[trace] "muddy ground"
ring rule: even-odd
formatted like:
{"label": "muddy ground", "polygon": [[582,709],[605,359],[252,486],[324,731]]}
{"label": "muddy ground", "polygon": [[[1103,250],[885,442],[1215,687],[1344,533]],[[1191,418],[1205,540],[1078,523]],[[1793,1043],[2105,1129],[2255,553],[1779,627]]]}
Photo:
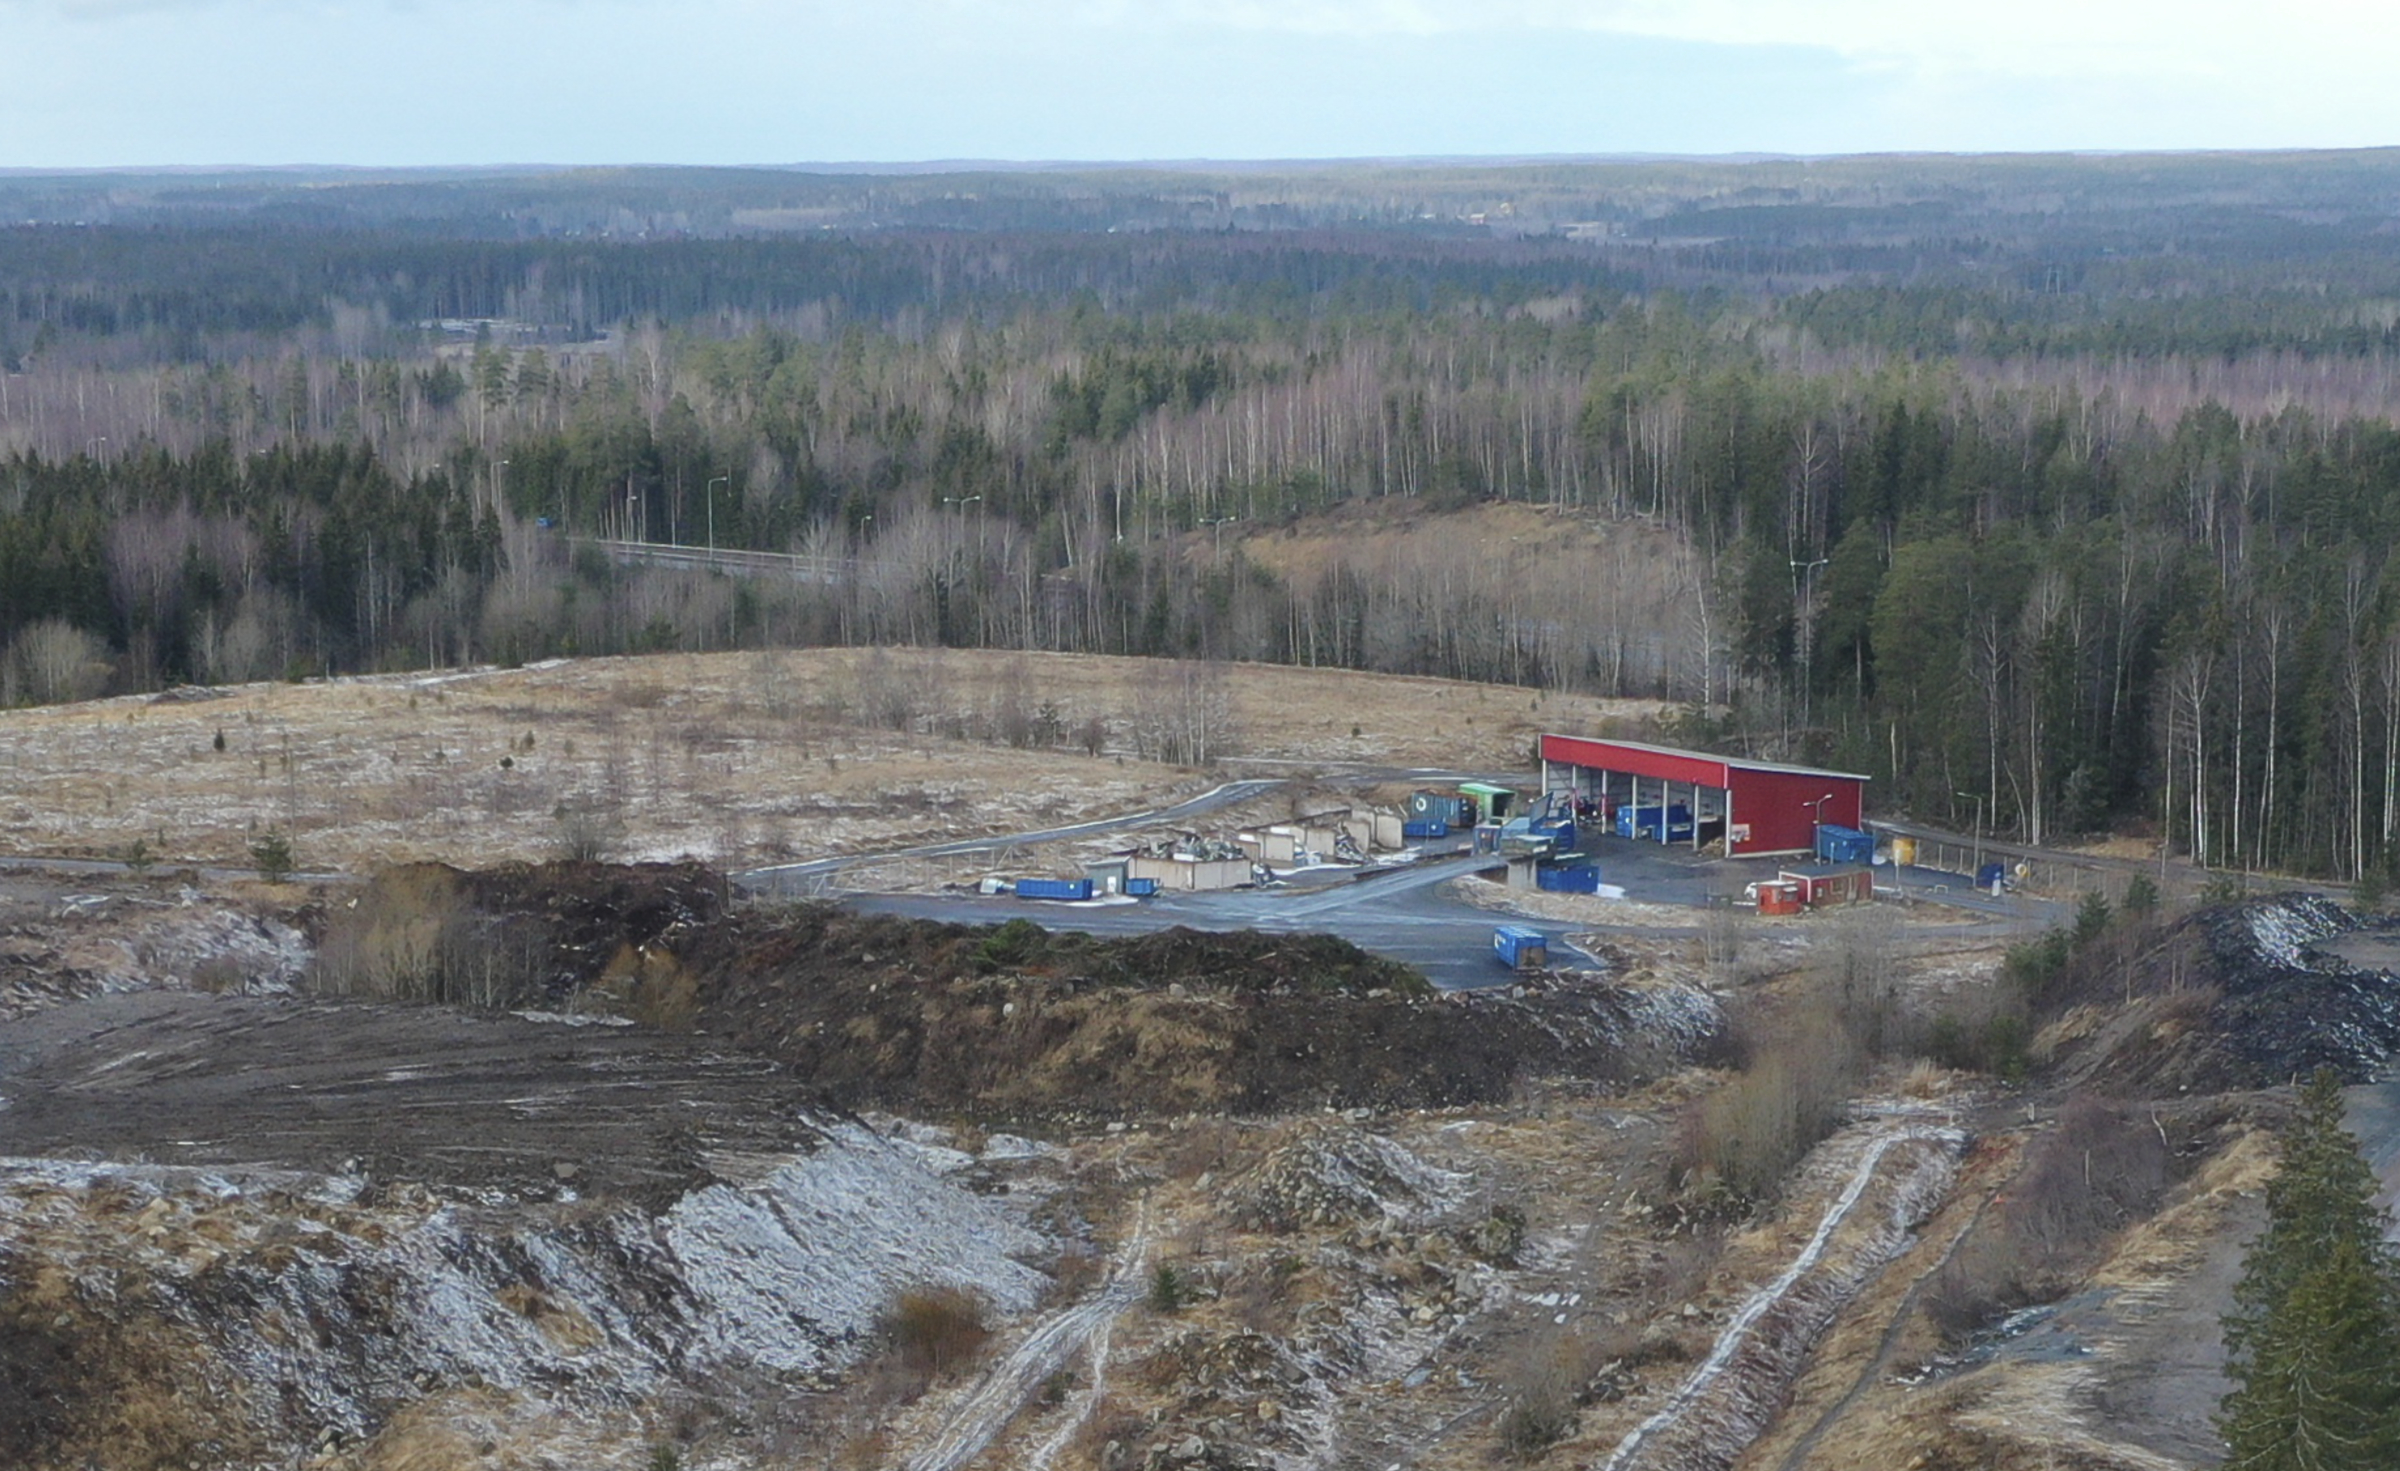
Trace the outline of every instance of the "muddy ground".
{"label": "muddy ground", "polygon": [[[687,1467],[1167,1471],[1207,1468],[1582,1466],[2140,1468],[2207,1465],[2217,1368],[2210,1333],[2266,1172],[2275,1101],[2246,1089],[2263,1034],[2228,1037],[2225,1020],[2326,991],[2344,1001],[2279,1030],[2295,1056],[2362,1037],[2356,930],[2301,905],[2119,927],[2019,994],[2001,950],[1868,921],[1810,926],[1803,941],[1667,933],[1623,940],[1608,975],[1448,999],[1335,940],[1169,933],[1120,942],[737,903],[698,866],[398,870],[379,884],[205,895],[168,882],[27,882],[1,898],[12,1011],[0,1039],[0,1384],[42,1406],[7,1452],[29,1468],[315,1465],[352,1471],[645,1467],[664,1445]],[[1736,1201],[1692,1183],[1695,1136],[1832,986],[1892,998],[1879,1048],[1831,1129],[1771,1190]],[[910,1292],[956,1286],[977,1326],[931,1356],[894,1326]],[[1951,1023],[1949,1067],[1923,1056],[1932,1021]]]}
{"label": "muddy ground", "polygon": [[793,1153],[818,1137],[806,1120],[823,1095],[792,1069],[713,1039],[579,1020],[465,1014],[446,1008],[146,992],[59,1005],[9,1027],[0,1044],[0,1154],[186,1166],[270,1166],[549,1198],[563,1191],[660,1203],[711,1182],[703,1158],[719,1151]]}

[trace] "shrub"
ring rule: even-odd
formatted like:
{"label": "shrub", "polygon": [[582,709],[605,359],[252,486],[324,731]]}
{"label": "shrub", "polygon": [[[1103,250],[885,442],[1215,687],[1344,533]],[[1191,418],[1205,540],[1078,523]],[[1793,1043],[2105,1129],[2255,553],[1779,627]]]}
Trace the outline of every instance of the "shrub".
{"label": "shrub", "polygon": [[977,949],[978,969],[990,970],[1005,969],[1021,965],[1042,951],[1048,940],[1048,932],[1033,921],[1020,917],[1008,920],[986,936]]}
{"label": "shrub", "polygon": [[614,812],[603,807],[587,804],[570,805],[562,804],[553,813],[557,825],[557,845],[560,856],[570,861],[585,862],[605,862],[624,840],[623,823]]}
{"label": "shrub", "polygon": [[271,832],[250,843],[250,852],[254,866],[260,877],[268,883],[282,883],[294,870],[296,865],[292,845],[284,834]]}
{"label": "shrub", "polygon": [[1929,1294],[1928,1310],[1937,1327],[1956,1342],[2009,1310],[2051,1298],[2081,1278],[2111,1236],[2153,1210],[2172,1182],[2173,1158],[2155,1122],[2131,1109],[2087,1094],[2069,1098],[2053,1127],[2029,1144],[2016,1180],[1944,1266]]}
{"label": "shrub", "polygon": [[331,910],[308,975],[308,987],[317,994],[504,1009],[544,1001],[548,948],[545,935],[532,922],[505,922],[477,913],[462,891],[458,874],[444,866],[402,865],[382,872],[353,903]]}
{"label": "shrub", "polygon": [[885,1317],[885,1334],[904,1368],[927,1382],[954,1371],[977,1357],[991,1338],[984,1302],[972,1294],[951,1286],[911,1289],[900,1294]]}
{"label": "shrub", "polygon": [[1591,1355],[1588,1346],[1574,1334],[1558,1332],[1537,1337],[1505,1371],[1509,1398],[1495,1426],[1501,1449],[1516,1459],[1528,1459],[1566,1437],[1574,1429],[1578,1398],[1589,1376],[1585,1360]]}
{"label": "shrub", "polygon": [[1863,1020],[1845,1016],[1839,996],[1822,992],[1785,1015],[1746,1018],[1737,1028],[1739,1048],[1749,1061],[1739,1074],[1692,1106],[1678,1130],[1675,1164],[1678,1183],[1694,1203],[1711,1212],[1741,1213],[1770,1199],[1784,1174],[1840,1123],[1848,1099],[1864,1071],[1865,1049],[1855,1031]]}
{"label": "shrub", "polygon": [[1148,1304],[1154,1311],[1165,1314],[1176,1314],[1193,1299],[1190,1285],[1173,1265],[1161,1263],[1153,1274],[1148,1295]]}
{"label": "shrub", "polygon": [[2112,916],[2112,909],[2104,895],[2096,890],[2086,894],[2079,904],[2073,928],[2072,943],[2077,947],[2088,945],[2107,932]]}
{"label": "shrub", "polygon": [[2122,898],[2122,909],[2126,915],[2137,918],[2149,916],[2159,908],[2160,896],[2156,885],[2147,874],[2137,873],[2129,880]]}

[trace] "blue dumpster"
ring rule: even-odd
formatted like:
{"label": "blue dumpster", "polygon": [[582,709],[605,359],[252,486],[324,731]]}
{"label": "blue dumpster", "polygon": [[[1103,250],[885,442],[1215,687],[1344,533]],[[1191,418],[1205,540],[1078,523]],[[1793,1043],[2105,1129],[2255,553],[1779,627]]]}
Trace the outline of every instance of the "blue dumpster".
{"label": "blue dumpster", "polygon": [[1500,926],[1494,932],[1494,950],[1497,957],[1511,969],[1538,969],[1546,966],[1549,937],[1543,932],[1520,926]]}
{"label": "blue dumpster", "polygon": [[1028,878],[1017,881],[1015,893],[1024,899],[1062,901],[1089,901],[1093,896],[1093,885],[1090,879],[1065,880]]}

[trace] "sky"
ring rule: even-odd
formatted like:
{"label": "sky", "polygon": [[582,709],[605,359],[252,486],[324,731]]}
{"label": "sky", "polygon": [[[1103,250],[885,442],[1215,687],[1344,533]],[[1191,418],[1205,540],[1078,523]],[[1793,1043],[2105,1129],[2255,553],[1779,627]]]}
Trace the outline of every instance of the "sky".
{"label": "sky", "polygon": [[893,162],[952,159],[1087,160],[2346,147],[2400,144],[2400,5],[2349,0],[1329,0],[0,0],[0,167]]}

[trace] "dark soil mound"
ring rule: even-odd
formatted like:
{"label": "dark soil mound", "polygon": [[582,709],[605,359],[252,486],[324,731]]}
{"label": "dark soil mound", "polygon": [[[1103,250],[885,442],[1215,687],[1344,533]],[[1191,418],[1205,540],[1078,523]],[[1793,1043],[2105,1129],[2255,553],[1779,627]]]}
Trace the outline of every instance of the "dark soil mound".
{"label": "dark soil mound", "polygon": [[2355,1083],[2378,1074],[2400,1044],[2400,980],[2381,972],[2365,970],[2316,947],[2360,925],[2357,918],[2328,899],[2313,895],[2289,895],[2230,906],[2202,917],[2207,946],[2222,994],[2215,1020],[2228,1048],[2256,1084],[2276,1084],[2329,1065]]}
{"label": "dark soil mound", "polygon": [[664,947],[681,954],[696,946],[702,933],[726,914],[730,890],[723,876],[696,863],[619,865],[582,862],[556,862],[537,865],[515,864],[460,875],[465,894],[477,910],[524,924],[537,924],[553,959],[553,975],[570,988],[591,984],[624,948]]}
{"label": "dark soil mound", "polygon": [[[1016,1118],[1118,1117],[1336,1106],[1403,1107],[1501,1100],[1527,1074],[1621,1078],[1659,1065],[1690,1038],[1648,1039],[1621,991],[1591,980],[1523,984],[1504,992],[1442,997],[1416,971],[1329,936],[1206,933],[1180,928],[1124,939],[1049,932],[1025,919],[976,928],[848,912],[831,904],[727,911],[722,877],[694,865],[615,866],[563,863],[466,873],[421,866],[394,871],[323,926],[364,981],[328,994],[613,1011],[670,1031],[696,1030],[788,1065],[789,1073],[836,1105]],[[502,951],[520,957],[510,983],[477,1002],[483,960]]]}
{"label": "dark soil mound", "polygon": [[2110,939],[2079,953],[2040,998],[2043,1012],[2070,1033],[2060,1055],[2066,1079],[2159,1095],[2278,1085],[2327,1065],[2356,1082],[2378,1075],[2400,1047],[2400,978],[2346,961],[2321,946],[2361,926],[2358,918],[2322,896],[2295,893],[2204,910],[2180,922]]}
{"label": "dark soil mound", "polygon": [[1545,982],[1494,993],[1438,996],[1414,973],[1331,938],[1170,931],[1125,941],[1047,934],[1026,921],[987,930],[854,914],[825,906],[729,926],[733,942],[694,962],[703,975],[701,1028],[778,1057],[845,1105],[1019,1117],[1172,1115],[1190,1112],[1266,1112],[1317,1106],[1423,1106],[1500,1100],[1527,1074],[1620,1078],[1662,1060],[1645,1049],[1623,994],[1598,981]]}

